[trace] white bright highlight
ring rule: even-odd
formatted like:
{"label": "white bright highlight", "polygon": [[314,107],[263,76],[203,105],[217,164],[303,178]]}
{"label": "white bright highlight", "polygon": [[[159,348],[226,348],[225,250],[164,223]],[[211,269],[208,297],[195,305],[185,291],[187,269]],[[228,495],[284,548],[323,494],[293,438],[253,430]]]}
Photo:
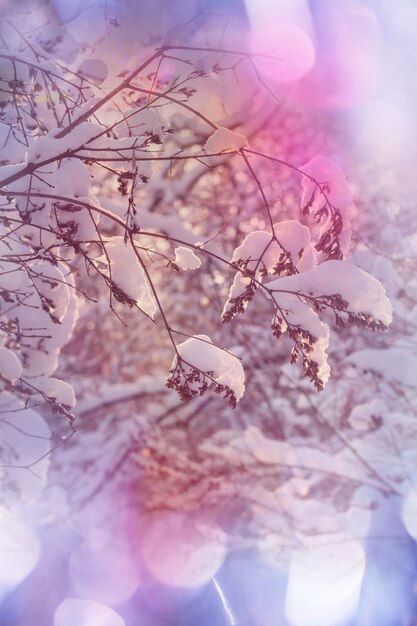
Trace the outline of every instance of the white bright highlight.
{"label": "white bright highlight", "polygon": [[222,603],[223,607],[228,619],[230,626],[237,626],[238,624],[231,608],[226,597],[223,592],[220,586],[215,578],[213,578],[213,583]]}
{"label": "white bright highlight", "polygon": [[404,502],[402,512],[402,517],[404,525],[409,533],[416,542],[417,540],[417,490],[412,490],[407,497]]}
{"label": "white bright highlight", "polygon": [[[358,541],[350,540],[328,545],[315,547],[294,553],[291,561],[285,609],[288,621],[293,626],[334,626],[353,615],[357,607],[365,565],[365,556],[362,546]],[[329,542],[335,540],[330,537]]]}
{"label": "white bright highlight", "polygon": [[87,600],[69,598],[59,605],[55,613],[54,626],[125,626],[125,622],[121,616],[112,609],[105,605],[100,603]]}

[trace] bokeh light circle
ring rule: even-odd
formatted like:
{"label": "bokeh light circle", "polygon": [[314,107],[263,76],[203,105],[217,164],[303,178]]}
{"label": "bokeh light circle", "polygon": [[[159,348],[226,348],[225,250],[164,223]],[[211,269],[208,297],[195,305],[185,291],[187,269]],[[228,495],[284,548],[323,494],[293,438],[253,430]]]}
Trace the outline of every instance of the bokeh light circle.
{"label": "bokeh light circle", "polygon": [[17,585],[23,581],[37,565],[40,555],[40,544],[38,539],[31,527],[17,515],[8,510],[4,507],[0,507],[0,588],[9,589]]}
{"label": "bokeh light circle", "polygon": [[125,622],[121,616],[108,606],[100,603],[82,599],[72,598],[68,598],[61,603],[55,611],[54,626],[125,626]]}
{"label": "bokeh light circle", "polygon": [[208,583],[218,571],[223,563],[227,550],[227,539],[225,533],[218,527],[212,523],[197,519],[194,515],[188,515],[176,512],[160,515],[149,525],[144,534],[142,541],[142,554],[145,565],[155,579],[168,586],[185,589],[190,589],[200,587]]}
{"label": "bokeh light circle", "polygon": [[412,490],[406,498],[403,504],[402,513],[402,517],[404,525],[411,536],[417,541],[417,490]]}
{"label": "bokeh light circle", "polygon": [[285,607],[287,619],[292,626],[332,626],[341,623],[352,615],[356,610],[366,561],[364,551],[360,542],[353,540],[338,540],[328,536],[329,543],[298,551],[294,553],[291,561]]}
{"label": "bokeh light circle", "polygon": [[94,600],[104,602],[110,606],[117,605],[129,599],[135,592],[139,584],[139,573],[132,553],[117,546],[106,546],[100,549],[96,549],[88,544],[84,544],[76,547],[71,556],[69,567],[69,572],[74,591],[80,596]]}

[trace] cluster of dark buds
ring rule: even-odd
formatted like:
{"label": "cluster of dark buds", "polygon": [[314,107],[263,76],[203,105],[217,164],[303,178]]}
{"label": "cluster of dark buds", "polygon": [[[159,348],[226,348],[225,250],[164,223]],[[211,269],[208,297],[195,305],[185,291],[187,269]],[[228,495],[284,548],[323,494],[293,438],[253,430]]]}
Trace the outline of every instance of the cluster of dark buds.
{"label": "cluster of dark buds", "polygon": [[302,365],[305,377],[307,377],[314,385],[317,391],[322,391],[324,387],[324,383],[319,376],[319,366],[317,362],[313,360],[308,353],[313,349],[310,344],[307,350],[305,343],[302,349],[300,348],[300,344],[298,344],[292,348],[290,355],[290,363],[294,364],[298,362],[300,355],[300,351],[302,354]]}
{"label": "cluster of dark buds", "polygon": [[207,76],[207,72],[205,70],[201,70],[201,69],[199,70],[195,70],[190,73],[188,77],[189,79],[202,78],[206,77]]}
{"label": "cluster of dark buds", "polygon": [[283,335],[287,328],[287,324],[279,315],[275,314],[271,325],[272,332],[273,336],[277,339],[280,339],[282,335]]}
{"label": "cluster of dark buds", "polygon": [[338,314],[336,314],[336,325],[340,328],[344,328],[350,326],[355,326],[360,327],[367,328],[373,331],[386,330],[387,326],[379,320],[375,320],[371,315],[364,313],[358,313],[346,312],[345,318]]}
{"label": "cluster of dark buds", "polygon": [[197,90],[194,88],[183,87],[176,90],[176,93],[179,93],[185,95],[187,99],[191,98],[196,92]]}
{"label": "cluster of dark buds", "polygon": [[20,378],[14,385],[0,374],[0,381],[6,391],[10,391],[26,398],[26,406],[30,408],[28,394],[32,396],[35,394],[39,394],[50,409],[54,415],[64,416],[72,428],[76,418],[70,407],[65,404],[59,402],[56,398],[49,396],[31,385],[29,391],[27,388],[27,383]]}
{"label": "cluster of dark buds", "polygon": [[[273,268],[273,274],[281,276],[287,276],[292,275],[297,273],[297,269],[295,267],[291,257],[290,252],[284,251],[280,253],[278,261]],[[301,254],[298,255],[300,259],[304,250],[300,250]]]}
{"label": "cluster of dark buds", "polygon": [[310,332],[298,326],[292,325],[288,325],[287,331],[291,339],[297,347],[303,354],[312,352],[315,343],[317,342],[317,338],[313,336]]}
{"label": "cluster of dark buds", "polygon": [[293,347],[290,354],[290,364],[298,363],[300,356],[302,357],[302,366],[304,371],[304,375],[312,382],[317,390],[320,391],[324,388],[324,384],[319,375],[319,364],[311,358],[311,354],[314,348],[314,344],[317,342],[317,338],[308,331],[298,326],[288,324],[276,313],[271,326],[273,335],[278,340],[286,330],[289,336],[294,343]]}
{"label": "cluster of dark buds", "polygon": [[307,355],[303,357],[302,363],[304,374],[314,385],[317,391],[322,391],[324,387],[324,383],[319,376],[319,366],[317,362],[313,360]]}
{"label": "cluster of dark buds", "polygon": [[108,280],[109,284],[112,294],[117,301],[123,304],[127,304],[131,308],[136,305],[136,301],[132,298],[126,294],[126,292],[121,289],[113,280]]}
{"label": "cluster of dark buds", "polygon": [[227,386],[216,383],[215,382],[214,388],[214,392],[217,394],[223,395],[223,398],[227,400],[232,408],[235,409],[237,404],[237,400],[235,394],[231,388]]}
{"label": "cluster of dark buds", "polygon": [[340,260],[344,257],[340,246],[340,240],[339,238],[343,228],[343,220],[339,210],[334,210],[332,214],[330,227],[323,233],[315,247],[319,252],[323,252],[327,260]]}
{"label": "cluster of dark buds", "polygon": [[72,220],[62,221],[58,212],[69,213],[76,213],[81,211],[83,207],[79,205],[71,203],[54,203],[53,207],[54,209],[58,230],[58,236],[66,241],[70,245],[72,240],[77,236],[78,232],[79,226],[76,221]]}
{"label": "cluster of dark buds", "polygon": [[[315,211],[314,217],[318,223],[331,216],[331,223],[329,227],[321,236],[315,247],[319,252],[323,252],[327,260],[335,259],[340,260],[344,257],[340,245],[339,237],[343,229],[343,219],[339,211],[330,205],[325,195],[330,192],[330,184],[325,182],[320,187],[320,193],[323,197],[324,201],[322,206]],[[317,184],[308,202],[302,207],[301,212],[304,215],[309,215],[313,207],[315,200],[318,187]]]}
{"label": "cluster of dark buds", "polygon": [[14,300],[12,296],[11,297],[11,292],[8,290],[3,289],[1,290],[0,291],[0,298],[1,298],[7,303],[14,303]]}
{"label": "cluster of dark buds", "polygon": [[227,399],[232,408],[236,408],[237,400],[234,391],[227,386],[218,383],[213,379],[214,371],[203,371],[185,362],[178,356],[175,365],[170,371],[166,384],[167,388],[175,390],[182,401],[187,402],[198,396],[202,396],[207,390],[212,383],[213,391],[217,394],[223,395],[224,399]]}
{"label": "cluster of dark buds", "polygon": [[357,313],[349,311],[348,310],[349,303],[339,294],[334,294],[330,295],[326,295],[315,298],[313,300],[312,306],[317,313],[327,308],[331,308],[334,312],[335,316],[336,326],[340,328],[345,328],[351,326],[363,327],[373,330],[371,331],[384,330],[387,328],[380,320],[376,320],[369,314],[362,312]]}
{"label": "cluster of dark buds", "polygon": [[153,144],[158,145],[162,145],[162,140],[159,134],[148,132],[146,133],[147,137],[142,146],[147,147]]}
{"label": "cluster of dark buds", "polygon": [[41,306],[44,311],[48,314],[52,322],[56,324],[60,324],[60,322],[56,315],[52,312],[55,310],[55,304],[51,299],[40,293],[38,293],[41,302]]}
{"label": "cluster of dark buds", "polygon": [[167,388],[176,390],[181,400],[185,402],[190,400],[197,396],[201,396],[207,391],[209,384],[209,380],[208,376],[213,376],[214,372],[203,372],[191,365],[187,364],[184,365],[184,361],[179,357],[177,357],[176,364],[170,371],[166,384]]}
{"label": "cluster of dark buds", "polygon": [[118,180],[118,190],[122,196],[127,196],[129,192],[128,189],[129,181],[133,180],[135,176],[136,175],[132,172],[122,172],[118,177],[117,182]]}
{"label": "cluster of dark buds", "polygon": [[59,416],[64,416],[72,428],[76,419],[74,414],[69,407],[63,404],[58,402],[55,398],[48,396],[43,396],[53,413]]}
{"label": "cluster of dark buds", "polygon": [[231,321],[236,315],[244,313],[247,305],[253,298],[258,287],[258,283],[255,279],[255,270],[250,270],[247,266],[249,262],[254,262],[250,259],[243,260],[239,259],[235,264],[236,269],[240,272],[242,276],[249,279],[249,281],[244,290],[240,295],[235,298],[230,298],[228,301],[230,308],[222,314],[222,320],[223,323]]}
{"label": "cluster of dark buds", "polygon": [[316,185],[310,198],[306,204],[302,207],[301,211],[302,215],[309,215],[313,206],[317,189],[317,185]]}
{"label": "cluster of dark buds", "polygon": [[328,308],[332,308],[334,312],[346,312],[348,306],[348,302],[342,298],[341,294],[332,294],[313,298],[312,303],[313,309],[318,313]]}
{"label": "cluster of dark buds", "polygon": [[64,222],[57,220],[57,225],[60,232],[58,233],[61,237],[63,239],[71,246],[70,242],[77,236],[79,227],[77,223],[73,220],[71,220]]}
{"label": "cluster of dark buds", "polygon": [[81,211],[83,207],[80,205],[74,204],[69,202],[67,203],[56,203],[54,204],[54,208],[69,213],[73,213]]}
{"label": "cluster of dark buds", "polygon": [[[118,184],[118,189],[119,193],[123,196],[127,196],[131,191],[129,187],[129,181],[133,181],[133,187],[136,185],[136,179],[138,179],[145,184],[149,182],[149,177],[142,175],[138,175],[136,171],[134,172],[121,172],[118,176],[117,180]],[[132,184],[131,183],[130,188],[132,188]]]}
{"label": "cluster of dark buds", "polygon": [[230,308],[222,314],[222,322],[225,323],[231,321],[236,315],[244,313],[247,303],[252,300],[256,290],[251,281],[247,286],[242,294],[235,298],[231,298],[228,302]]}

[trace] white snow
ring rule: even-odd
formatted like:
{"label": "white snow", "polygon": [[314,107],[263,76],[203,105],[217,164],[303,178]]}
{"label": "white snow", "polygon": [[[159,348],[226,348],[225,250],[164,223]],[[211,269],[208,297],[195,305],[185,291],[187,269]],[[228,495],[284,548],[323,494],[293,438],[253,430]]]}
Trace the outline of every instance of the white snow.
{"label": "white snow", "polygon": [[[254,231],[248,234],[243,241],[234,251],[231,262],[236,263],[249,260],[246,267],[249,271],[254,271],[256,282],[263,282],[266,278],[261,272],[266,272],[269,276],[274,275],[274,269],[280,261],[283,254],[289,255],[289,261],[297,271],[302,272],[312,269],[316,264],[316,258],[314,250],[311,244],[310,232],[307,227],[294,220],[289,220],[274,225],[275,238],[269,231]],[[250,281],[249,277],[243,276],[241,272],[236,272],[223,312],[223,316],[231,307],[230,301],[242,295]],[[244,309],[249,304],[245,302]]]}
{"label": "white snow", "polygon": [[[181,358],[191,365],[203,372],[214,371],[213,378],[220,385],[224,385],[231,389],[234,393],[238,402],[243,396],[245,387],[244,382],[244,371],[239,359],[229,352],[214,345],[209,337],[205,335],[197,335],[176,346]],[[171,368],[175,368],[175,360]]]}
{"label": "white snow", "polygon": [[386,295],[385,290],[379,281],[359,268],[345,261],[331,260],[323,263],[312,270],[296,275],[280,278],[268,284],[268,288],[278,292],[287,291],[315,296],[340,294],[348,303],[348,312],[369,314],[375,320],[379,320],[385,325],[389,325],[392,320],[392,307]]}
{"label": "white snow", "polygon": [[[342,209],[347,209],[352,204],[352,193],[347,184],[345,175],[338,165],[332,159],[323,156],[319,156],[314,158],[306,164],[301,167],[302,171],[312,177],[320,184],[328,183],[330,189],[326,195],[331,203],[337,208]],[[315,185],[313,181],[304,176],[302,180],[303,195],[302,198],[302,205],[306,204],[310,198]]]}
{"label": "white snow", "polygon": [[83,60],[79,66],[77,71],[91,80],[99,84],[104,81],[107,77],[108,73],[108,68],[106,64],[103,60],[94,58],[89,58]]}
{"label": "white snow", "polygon": [[11,261],[7,261],[7,256],[16,257],[16,255],[28,253],[27,247],[18,241],[7,238],[5,230],[1,228],[0,232],[2,236],[0,240],[0,288],[7,291],[18,290],[21,286],[26,276],[25,272],[21,268],[18,263]]}
{"label": "white snow", "polygon": [[38,294],[41,294],[50,304],[50,311],[59,322],[62,322],[66,314],[70,299],[70,290],[66,280],[60,268],[52,265],[47,262],[40,262],[31,264],[31,274],[32,280]]}
{"label": "white snow", "polygon": [[195,252],[189,248],[182,246],[175,248],[175,264],[183,270],[191,270],[199,268],[201,266],[201,262]]}
{"label": "white snow", "polygon": [[244,431],[244,440],[249,450],[256,458],[259,462],[266,464],[281,464],[288,465],[295,464],[297,460],[296,453],[292,445],[286,442],[265,437],[258,427],[251,425]]}
{"label": "white snow", "polygon": [[371,370],[384,377],[387,381],[400,382],[405,385],[415,387],[416,382],[417,362],[417,358],[409,350],[393,347],[388,348],[374,349],[365,349],[356,351],[348,357],[348,361],[363,371]]}
{"label": "white snow", "polygon": [[278,262],[281,254],[285,250],[290,256],[291,260],[298,271],[303,272],[311,269],[316,265],[314,251],[311,245],[310,231],[307,227],[294,220],[287,220],[274,225],[275,239],[268,231],[254,231],[247,235],[242,243],[235,250],[232,257],[232,262],[249,259],[248,269],[255,269],[257,262],[261,261],[260,266],[270,273]]}
{"label": "white snow", "polygon": [[59,167],[56,172],[56,185],[60,196],[88,197],[90,189],[90,174],[87,166],[78,159],[63,159],[61,162]]}
{"label": "white snow", "polygon": [[153,318],[156,311],[156,303],[148,282],[144,271],[134,251],[129,243],[125,244],[122,236],[114,236],[105,245],[107,255],[101,256],[100,261],[107,264],[107,256],[110,261],[110,274],[112,279],[116,284],[120,288],[148,315]]}
{"label": "white snow", "polygon": [[355,405],[350,413],[348,420],[352,428],[358,431],[365,432],[369,430],[374,426],[374,422],[373,418],[382,416],[387,412],[387,408],[384,402],[380,398],[375,398],[367,402],[366,402]]}
{"label": "white snow", "polygon": [[83,146],[85,146],[91,142],[93,138],[101,134],[104,130],[104,128],[92,122],[81,122],[64,136],[59,138],[55,136],[60,133],[60,129],[55,129],[51,131],[44,136],[40,137],[28,148],[26,158],[28,163],[35,163],[57,158],[61,155],[65,156],[68,151],[75,151]]}
{"label": "white snow", "polygon": [[[1,397],[0,406],[1,417],[0,426],[0,439],[2,443],[0,453],[0,465],[4,466],[2,470],[2,500],[14,502],[18,496],[24,503],[33,502],[40,494],[45,486],[47,473],[50,461],[49,456],[45,456],[51,447],[51,432],[45,419],[31,408],[25,408],[23,402],[8,392],[3,392]],[[35,463],[32,468],[36,474],[30,472],[26,467]]]}
{"label": "white snow", "polygon": [[[322,207],[326,200],[336,209],[339,210],[343,220],[343,229],[339,236],[340,247],[345,257],[350,247],[351,235],[350,214],[352,207],[352,193],[347,183],[344,173],[340,168],[332,159],[323,156],[319,156],[314,158],[309,162],[301,167],[300,169],[313,178],[313,180],[303,175],[301,183],[302,189],[301,206],[304,207],[310,202],[314,192],[314,198],[309,212],[313,214]],[[319,237],[328,229],[330,221],[330,214],[327,219],[321,220],[319,228]],[[316,189],[316,182],[327,188],[325,195],[318,189]]]}
{"label": "white snow", "polygon": [[220,153],[226,151],[235,151],[239,150],[247,145],[247,138],[242,134],[224,127],[220,127],[208,138],[203,148],[207,153],[212,154]]}
{"label": "white snow", "polygon": [[65,381],[51,377],[44,376],[31,379],[31,385],[50,398],[54,399],[59,403],[67,407],[73,408],[76,403],[74,391],[73,387]]}
{"label": "white snow", "polygon": [[[161,119],[157,111],[153,109],[148,108],[144,110],[130,109],[123,112],[123,120],[116,127],[118,136],[121,138],[128,137],[136,137],[145,135],[145,133],[153,133],[156,128],[160,125]],[[130,145],[135,145],[136,142],[130,142]]]}
{"label": "white snow", "polygon": [[[312,351],[308,353],[309,358],[319,365],[317,373],[319,379],[324,386],[328,382],[330,375],[330,367],[327,360],[328,357],[326,351],[329,345],[330,335],[330,331],[328,325],[321,321],[317,313],[311,308],[292,294],[279,294],[278,301],[279,305],[285,312],[286,320],[281,331],[287,330],[288,325],[299,327],[309,332],[316,340],[313,344]],[[299,358],[302,359],[302,354]]]}
{"label": "white snow", "polygon": [[20,378],[22,371],[22,367],[19,360],[15,354],[15,353],[8,349],[0,346],[0,375],[10,382],[14,384],[16,380]]}

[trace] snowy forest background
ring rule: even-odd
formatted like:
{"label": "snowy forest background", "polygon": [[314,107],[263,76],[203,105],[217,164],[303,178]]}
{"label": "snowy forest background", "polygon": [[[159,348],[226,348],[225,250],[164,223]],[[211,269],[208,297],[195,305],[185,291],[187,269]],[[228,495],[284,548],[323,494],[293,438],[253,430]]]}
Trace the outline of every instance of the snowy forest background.
{"label": "snowy forest background", "polygon": [[0,285],[0,442],[0,624],[7,626],[160,626],[165,625],[332,626],[417,624],[417,442],[415,377],[417,313],[416,124],[415,120],[417,7],[414,1],[338,0],[210,0],[2,1],[0,35],[1,236]]}

